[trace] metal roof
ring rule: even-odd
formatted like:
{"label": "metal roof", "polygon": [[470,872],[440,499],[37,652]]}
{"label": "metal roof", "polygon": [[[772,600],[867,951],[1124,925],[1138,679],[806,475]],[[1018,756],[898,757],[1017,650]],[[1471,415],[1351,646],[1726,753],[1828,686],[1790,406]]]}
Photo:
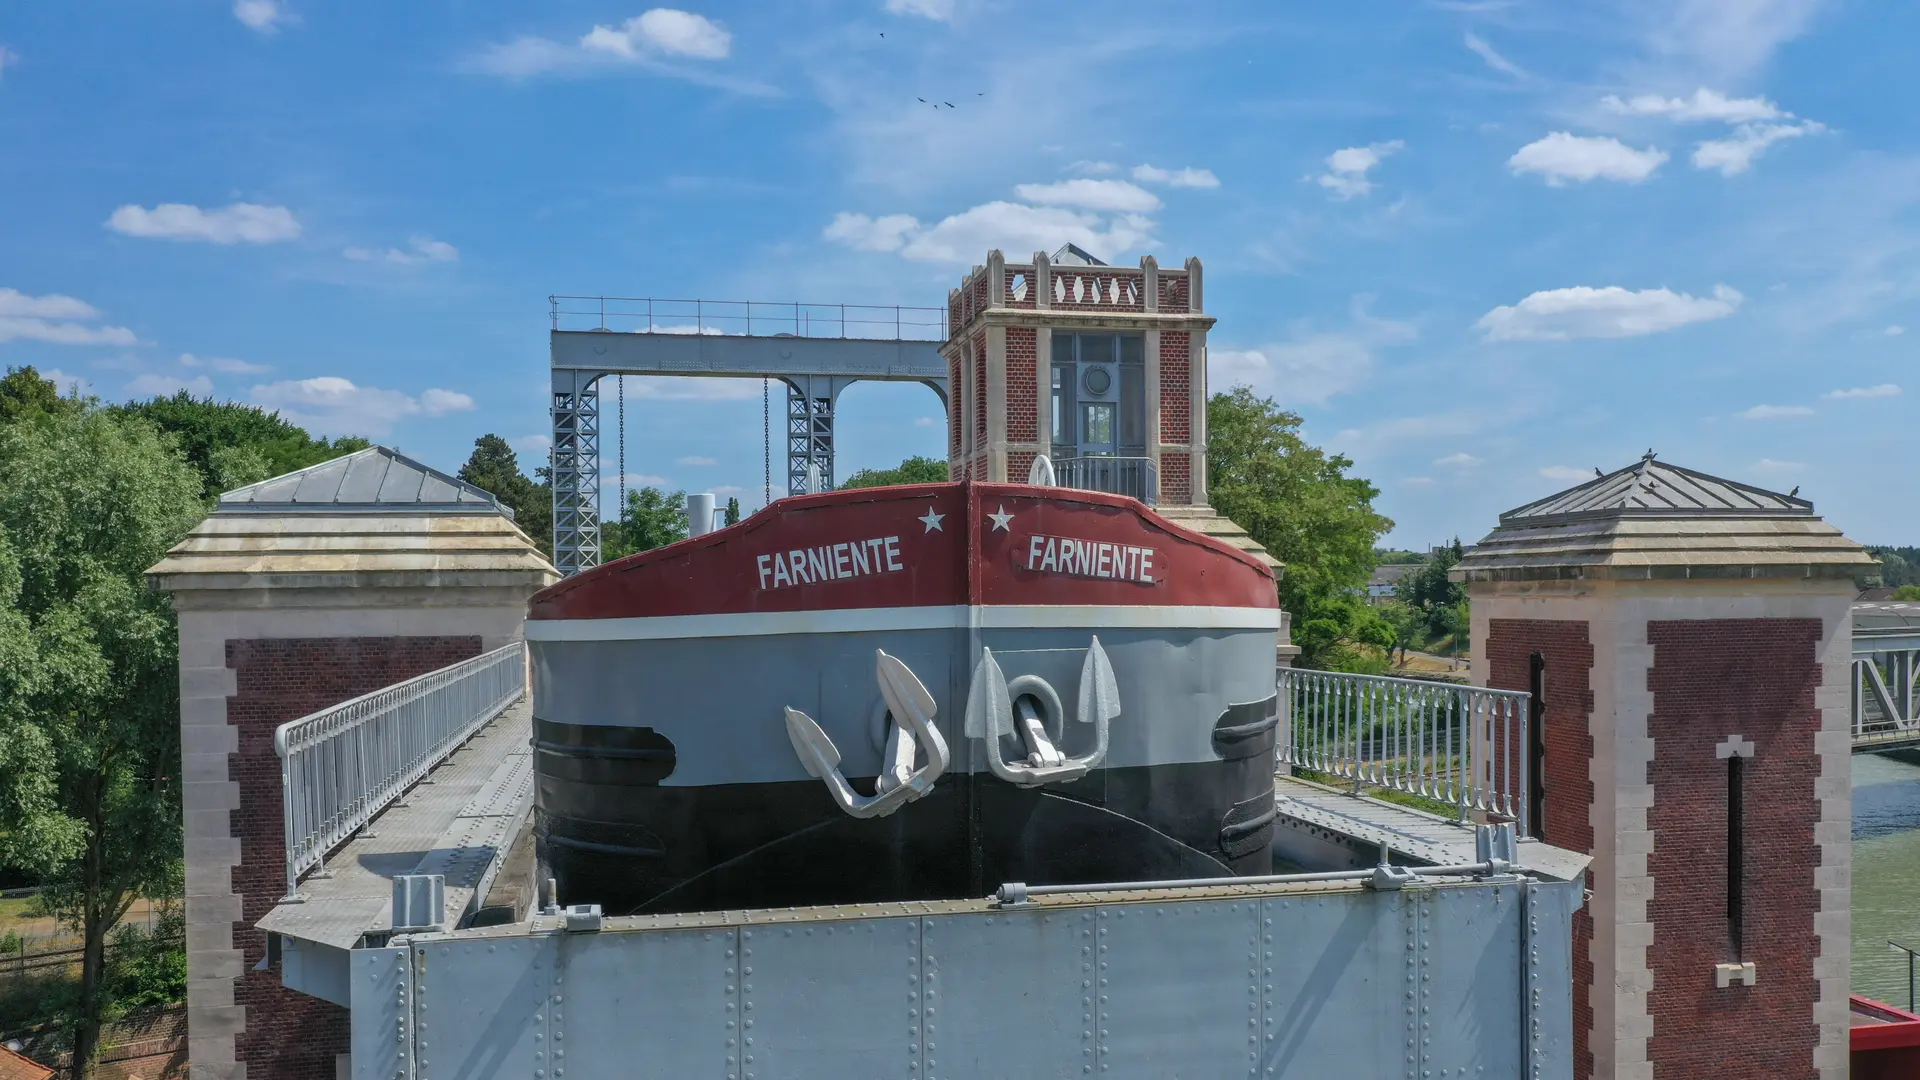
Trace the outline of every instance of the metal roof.
{"label": "metal roof", "polygon": [[222,494],[215,513],[254,512],[350,512],[358,514],[388,512],[497,513],[513,519],[513,510],[488,492],[382,446],[373,447]]}
{"label": "metal roof", "polygon": [[1810,501],[1658,461],[1651,451],[1636,464],[1601,475],[1578,486],[1501,514],[1501,524],[1543,525],[1600,518],[1660,516],[1813,517],[1813,507]]}
{"label": "metal roof", "polygon": [[1054,265],[1108,266],[1108,264],[1073,243],[1067,243],[1054,254],[1050,261]]}

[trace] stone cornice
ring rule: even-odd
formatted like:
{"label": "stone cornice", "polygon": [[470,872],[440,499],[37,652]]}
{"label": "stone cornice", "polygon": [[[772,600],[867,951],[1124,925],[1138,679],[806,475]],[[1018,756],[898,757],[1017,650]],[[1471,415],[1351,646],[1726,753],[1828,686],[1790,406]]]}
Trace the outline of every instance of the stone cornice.
{"label": "stone cornice", "polygon": [[1156,312],[1116,312],[1055,308],[1039,309],[996,307],[977,312],[974,319],[954,333],[947,344],[988,326],[1085,330],[1109,330],[1139,332],[1151,330],[1201,332],[1209,330],[1217,321],[1214,316],[1202,312],[1180,313]]}

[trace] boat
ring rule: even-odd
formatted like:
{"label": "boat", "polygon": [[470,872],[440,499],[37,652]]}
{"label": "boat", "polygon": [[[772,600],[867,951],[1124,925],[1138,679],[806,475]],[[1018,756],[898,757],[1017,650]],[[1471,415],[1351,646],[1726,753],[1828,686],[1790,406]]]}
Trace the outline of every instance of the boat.
{"label": "boat", "polygon": [[1066,884],[1270,873],[1276,728],[1275,649],[1280,620],[1273,570],[1245,552],[1165,520],[1131,497],[1056,487],[967,481],[839,491],[782,499],[738,524],[586,570],[535,595],[526,628],[534,688],[536,857],[562,903],[598,903],[610,914],[951,899],[986,895],[1003,883]]}

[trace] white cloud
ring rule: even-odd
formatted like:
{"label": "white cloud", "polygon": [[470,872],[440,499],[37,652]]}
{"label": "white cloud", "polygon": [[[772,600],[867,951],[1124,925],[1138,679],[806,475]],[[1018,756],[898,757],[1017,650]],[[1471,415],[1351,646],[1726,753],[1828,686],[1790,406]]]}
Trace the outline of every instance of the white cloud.
{"label": "white cloud", "polygon": [[353,261],[379,261],[400,265],[416,265],[435,262],[458,262],[459,252],[453,245],[424,236],[409,237],[407,250],[391,248],[382,253],[359,247],[349,247],[343,250],[343,256]]}
{"label": "white cloud", "polygon": [[913,421],[914,427],[925,428],[930,428],[944,426],[945,421],[939,418],[933,417],[918,417]]}
{"label": "white cloud", "polygon": [[53,344],[92,345],[102,344],[128,346],[138,344],[137,336],[128,328],[116,326],[85,325],[102,314],[89,303],[61,294],[48,294],[36,297],[11,288],[0,288],[0,342],[27,340]]}
{"label": "white cloud", "polygon": [[1906,327],[1899,325],[1889,325],[1883,329],[1883,335],[1889,337],[1900,336],[1906,332]]}
{"label": "white cloud", "polygon": [[955,0],[885,0],[885,11],[898,15],[915,15],[939,21],[948,21],[952,18]]}
{"label": "white cloud", "polygon": [[919,222],[914,217],[904,214],[892,214],[874,218],[861,214],[842,212],[837,214],[823,232],[823,238],[839,242],[859,251],[897,251],[905,244],[908,236],[919,229]]}
{"label": "white cloud", "polygon": [[617,28],[597,25],[580,39],[580,47],[586,51],[602,52],[627,60],[637,59],[649,52],[698,59],[723,59],[729,55],[732,35],[720,25],[700,15],[670,8],[655,8],[628,20]]}
{"label": "white cloud", "polygon": [[1773,475],[1796,474],[1804,471],[1807,467],[1805,463],[1762,458],[1752,466],[1755,471]]}
{"label": "white cloud", "polygon": [[1758,404],[1738,414],[1741,418],[1751,420],[1765,420],[1805,416],[1814,414],[1815,410],[1810,407],[1798,405],[1784,405]]}
{"label": "white cloud", "polygon": [[41,376],[56,386],[60,394],[64,396],[79,395],[83,396],[93,393],[92,381],[78,374],[69,373],[57,368],[48,368],[39,370]]}
{"label": "white cloud", "polygon": [[1328,171],[1322,174],[1305,178],[1329,190],[1336,199],[1345,200],[1370,192],[1376,185],[1367,179],[1367,174],[1386,157],[1404,148],[1404,142],[1398,139],[1362,147],[1350,147],[1335,151],[1325,159]]}
{"label": "white cloud", "polygon": [[1529,77],[1527,73],[1498,52],[1488,43],[1470,31],[1465,34],[1464,46],[1475,53],[1492,69],[1518,79],[1525,79]]}
{"label": "white cloud", "polygon": [[255,385],[250,391],[253,403],[276,409],[293,421],[318,432],[333,434],[385,435],[398,421],[416,416],[434,417],[475,408],[473,400],[463,393],[435,388],[428,389],[418,398],[400,391],[361,386],[336,375]]}
{"label": "white cloud", "polygon": [[419,400],[422,411],[429,417],[437,417],[457,412],[474,411],[477,407],[473,398],[465,393],[438,388],[429,388],[422,393]]}
{"label": "white cloud", "polygon": [[1432,485],[1434,481],[1431,477],[1423,476],[1410,476],[1402,479],[1401,483],[1407,486],[1414,487],[1423,487]]}
{"label": "white cloud", "polygon": [[1614,94],[1602,99],[1602,104],[1611,111],[1626,115],[1666,116],[1678,121],[1742,123],[1778,119],[1792,116],[1764,97],[1730,98],[1719,92],[1702,87],[1696,90],[1692,98],[1669,98],[1654,94],[1637,95],[1625,100]]}
{"label": "white cloud", "polygon": [[55,319],[93,319],[101,313],[86,302],[61,294],[52,294],[36,297],[25,294],[11,288],[0,288],[0,316]]}
{"label": "white cloud", "polygon": [[1435,459],[1432,464],[1439,466],[1458,468],[1471,468],[1484,463],[1482,459],[1463,451]]}
{"label": "white cloud", "polygon": [[1818,122],[1808,121],[1797,124],[1744,124],[1739,126],[1733,136],[1726,139],[1705,141],[1699,144],[1691,157],[1695,168],[1720,170],[1727,177],[1747,171],[1754,158],[1775,142],[1821,132],[1826,128]]}
{"label": "white cloud", "polygon": [[1639,183],[1669,158],[1665,152],[1652,147],[1639,151],[1611,137],[1576,136],[1566,132],[1554,132],[1521,148],[1507,162],[1514,173],[1536,173],[1543,176],[1549,185],[1561,186],[1569,180],[1585,182],[1597,179]]}
{"label": "white cloud", "polygon": [[1382,347],[1408,343],[1417,337],[1413,324],[1370,316],[1358,303],[1353,310],[1354,328],[1341,332],[1301,332],[1291,340],[1252,349],[1208,348],[1208,383],[1220,389],[1244,384],[1284,405],[1322,405],[1335,396],[1355,390],[1366,383],[1375,365],[1375,351]]}
{"label": "white cloud", "polygon": [[689,467],[705,467],[718,465],[718,461],[714,458],[702,456],[684,456],[676,459],[676,464]]}
{"label": "white cloud", "polygon": [[1533,292],[1515,305],[1495,307],[1475,323],[1488,341],[1569,340],[1584,338],[1622,338],[1667,331],[1732,315],[1744,300],[1742,294],[1727,285],[1715,285],[1711,298],[1696,297],[1662,288],[1631,291],[1618,286],[1599,288],[1582,286]]}
{"label": "white cloud", "polygon": [[1211,189],[1221,186],[1218,178],[1210,170],[1187,167],[1175,170],[1164,169],[1147,164],[1134,166],[1131,174],[1135,180],[1151,183],[1163,183],[1175,188],[1198,188]]}
{"label": "white cloud", "polygon": [[512,438],[509,442],[513,449],[519,452],[545,457],[552,446],[551,436],[544,434],[530,434]]}
{"label": "white cloud", "polygon": [[189,353],[181,353],[178,359],[180,364],[189,368],[204,367],[220,373],[237,374],[258,374],[270,370],[269,365],[252,363],[239,359],[219,357],[198,357]]}
{"label": "white cloud", "polygon": [[1080,160],[1069,165],[1065,171],[1072,173],[1082,173],[1096,175],[1110,174],[1119,170],[1120,166],[1112,162],[1089,160]]}
{"label": "white cloud", "polygon": [[760,381],[756,379],[662,376],[627,376],[628,389],[638,398],[652,400],[691,401],[747,400],[761,395]]}
{"label": "white cloud", "polygon": [[1801,34],[1828,0],[1679,0],[1673,3],[1648,5],[1641,9],[1660,21],[1649,28],[1653,48],[1682,62],[1689,71],[1703,72],[1718,81],[1737,82],[1766,65],[1777,48]]}
{"label": "white cloud", "polygon": [[[642,487],[653,487],[666,489],[674,486],[669,478],[653,474],[638,473],[636,474],[627,474],[624,478],[626,485],[630,490]],[[617,477],[611,477],[607,480],[617,480]],[[607,481],[603,481],[603,485],[610,486]]]}
{"label": "white cloud", "polygon": [[1884,383],[1873,386],[1837,389],[1822,395],[1823,398],[1836,400],[1889,397],[1901,395],[1902,391],[1898,384]]}
{"label": "white cloud", "polygon": [[1079,178],[1048,184],[1018,184],[1014,190],[1019,197],[1031,203],[1077,207],[1096,211],[1119,212],[1148,212],[1160,209],[1163,204],[1157,196],[1129,182],[1120,180]]}
{"label": "white cloud", "polygon": [[1540,476],[1555,481],[1567,483],[1577,483],[1596,478],[1594,474],[1586,470],[1560,465],[1543,466],[1537,470]]}
{"label": "white cloud", "polygon": [[294,18],[275,0],[237,0],[232,9],[234,17],[254,31],[264,34],[274,34],[284,25],[292,23]]}
{"label": "white cloud", "polygon": [[213,386],[211,380],[204,374],[185,379],[173,375],[161,373],[149,373],[137,376],[125,385],[124,393],[130,398],[169,397],[184,389],[196,397],[204,397],[212,394]]}
{"label": "white cloud", "polygon": [[271,243],[292,240],[300,235],[301,227],[288,208],[247,203],[235,203],[226,207],[209,210],[186,204],[161,204],[150,210],[136,205],[124,205],[115,210],[106,224],[112,230],[128,236],[212,242],[217,244],[250,243]]}
{"label": "white cloud", "polygon": [[1137,214],[1122,214],[1109,218],[1068,208],[995,201],[971,208],[926,227],[909,215],[889,215],[876,219],[862,214],[840,213],[822,235],[862,251],[896,250],[910,260],[966,265],[994,248],[1015,252],[1054,250],[1070,242],[1108,260],[1149,243],[1153,222]]}

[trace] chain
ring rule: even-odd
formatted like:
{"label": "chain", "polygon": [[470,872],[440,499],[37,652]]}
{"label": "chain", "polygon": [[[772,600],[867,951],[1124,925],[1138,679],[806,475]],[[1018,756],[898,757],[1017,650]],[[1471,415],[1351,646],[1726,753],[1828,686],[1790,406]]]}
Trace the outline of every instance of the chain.
{"label": "chain", "polygon": [[625,471],[625,440],[624,391],[624,375],[617,375],[616,379],[617,397],[618,451],[618,485],[619,499],[616,510],[616,519],[623,519],[626,504]]}

